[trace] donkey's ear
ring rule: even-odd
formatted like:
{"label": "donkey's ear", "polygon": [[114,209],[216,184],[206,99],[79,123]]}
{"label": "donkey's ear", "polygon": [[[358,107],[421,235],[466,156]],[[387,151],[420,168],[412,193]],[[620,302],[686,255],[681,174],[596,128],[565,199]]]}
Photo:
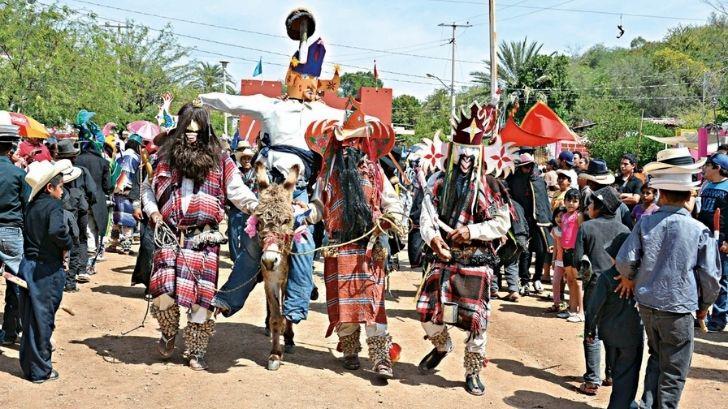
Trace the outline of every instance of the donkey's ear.
{"label": "donkey's ear", "polygon": [[264,164],[260,162],[256,162],[256,180],[259,190],[263,190],[269,187],[270,182],[269,181],[268,175]]}
{"label": "donkey's ear", "polygon": [[293,165],[290,170],[286,179],[283,185],[288,191],[293,192],[297,184],[298,178],[300,171],[299,165]]}

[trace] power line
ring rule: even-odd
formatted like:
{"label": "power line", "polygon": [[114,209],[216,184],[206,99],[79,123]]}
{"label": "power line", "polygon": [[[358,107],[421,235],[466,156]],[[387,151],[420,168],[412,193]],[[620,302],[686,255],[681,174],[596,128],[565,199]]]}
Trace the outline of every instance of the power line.
{"label": "power line", "polygon": [[[203,26],[244,33],[249,34],[253,34],[275,38],[288,38],[287,36],[237,28],[201,22],[185,19],[134,10],[83,0],[67,0],[69,1],[91,5],[135,14],[181,22]],[[449,61],[449,58],[424,55],[370,48],[344,44],[330,43],[333,46],[356,50],[403,56],[435,60],[442,60]],[[482,61],[462,60],[458,60],[459,63],[482,64]]]}
{"label": "power line", "polygon": [[[536,6],[530,6],[510,3],[509,7],[519,8],[541,10],[549,10],[562,11],[576,13],[598,14],[607,15],[624,16],[644,18],[663,19],[683,21],[705,21],[704,19],[681,17],[658,15],[620,12],[614,12],[599,10],[584,9],[562,8],[555,6],[546,7]],[[488,4],[484,2],[449,0],[427,0],[433,2],[464,4],[484,6]],[[484,15],[485,14],[477,15],[477,17]]]}
{"label": "power line", "polygon": [[[168,33],[178,37],[220,45],[255,51],[266,54],[270,54],[283,57],[289,58],[288,54],[244,46],[237,44],[229,43],[200,37],[177,33],[171,30],[154,28],[149,26],[136,23],[137,26],[146,28],[151,31],[163,33]],[[416,78],[428,79],[430,78],[423,75],[404,73],[386,70],[378,70],[381,72],[400,76]],[[389,78],[380,78],[380,79],[389,81],[418,84],[431,85],[438,85],[434,82],[430,82],[412,81]],[[339,65],[340,67],[352,68],[360,70],[370,71],[372,67],[365,67],[347,64],[326,63],[331,66]],[[83,9],[92,13],[92,16],[100,19],[118,23],[125,23],[122,21],[99,15],[90,10]],[[230,58],[240,59],[239,58],[219,53],[207,52],[209,54],[216,54],[222,56],[226,56]],[[463,81],[456,81],[457,83],[467,85],[472,85],[475,83]],[[241,59],[248,61],[257,62],[257,60]],[[40,4],[51,6],[45,3],[39,2]],[[287,64],[276,64],[283,66],[287,66]],[[198,48],[195,49],[202,51]]]}
{"label": "power line", "polygon": [[[238,48],[252,51],[256,51],[260,53],[276,55],[288,58],[289,54],[255,48],[196,36],[178,33],[174,31],[166,29],[159,29],[137,23],[138,26],[143,27],[151,31],[169,33],[176,36],[189,39],[225,46]],[[379,72],[400,76],[426,79],[430,78],[428,76],[409,73],[404,73],[380,69]],[[332,66],[338,65],[342,67],[360,70],[370,71],[372,67],[364,67],[351,64],[346,64],[326,63]],[[102,16],[96,13],[92,10],[84,9],[80,9],[89,12],[92,17],[96,17],[103,20],[120,23],[126,22]],[[431,85],[438,85],[434,82],[423,82],[396,80],[388,77],[387,81],[394,81],[412,83],[417,83]],[[462,85],[473,85],[473,81],[454,81]],[[39,2],[39,4],[50,6],[49,4]],[[71,0],[74,1],[81,1],[79,0]]]}

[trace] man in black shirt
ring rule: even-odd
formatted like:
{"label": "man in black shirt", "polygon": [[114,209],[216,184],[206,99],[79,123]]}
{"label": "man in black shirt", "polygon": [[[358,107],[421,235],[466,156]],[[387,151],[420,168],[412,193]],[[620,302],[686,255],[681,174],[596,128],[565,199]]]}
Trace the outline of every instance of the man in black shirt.
{"label": "man in black shirt", "polygon": [[[25,182],[25,172],[13,164],[10,158],[16,149],[17,144],[20,140],[17,126],[0,126],[0,264],[5,266],[0,269],[0,273],[6,271],[17,276],[19,266],[23,255],[23,215],[31,189]],[[20,323],[18,309],[18,287],[14,284],[7,281],[2,329],[0,331],[0,345],[10,345],[16,342],[20,328]]]}
{"label": "man in black shirt", "polygon": [[620,195],[620,199],[631,211],[635,205],[639,203],[641,190],[643,183],[641,180],[634,175],[635,168],[637,164],[637,159],[635,155],[627,153],[623,155],[620,161],[620,170],[621,176],[617,179]]}

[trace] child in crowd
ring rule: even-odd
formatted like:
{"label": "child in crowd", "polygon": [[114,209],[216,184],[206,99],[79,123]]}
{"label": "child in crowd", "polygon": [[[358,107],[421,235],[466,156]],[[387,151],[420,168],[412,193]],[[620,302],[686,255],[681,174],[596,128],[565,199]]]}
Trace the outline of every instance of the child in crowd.
{"label": "child in crowd", "polygon": [[563,248],[561,242],[562,233],[561,229],[562,219],[563,215],[567,213],[567,209],[563,206],[558,206],[553,212],[552,222],[554,226],[552,229],[551,234],[554,240],[553,253],[553,275],[552,279],[553,295],[553,305],[546,309],[547,312],[557,313],[566,309],[562,308],[563,280],[564,267],[563,260]]}
{"label": "child in crowd", "polygon": [[557,185],[559,190],[555,197],[553,198],[552,203],[552,209],[555,209],[561,206],[564,206],[564,199],[567,191],[571,189],[570,177],[569,174],[562,170],[557,170]]}
{"label": "child in crowd", "polygon": [[[611,187],[607,186],[593,192],[592,199],[588,209],[590,219],[581,225],[578,232],[575,249],[575,259],[579,263],[589,265],[583,269],[584,273],[582,278],[583,286],[583,304],[587,305],[593,293],[598,279],[603,272],[608,270],[613,266],[613,262],[604,248],[621,233],[629,234],[629,229],[621,223],[620,219],[615,216],[617,210],[621,205],[620,197],[618,191]],[[588,395],[594,395],[602,383],[600,375],[601,345],[598,331],[594,331],[593,336],[593,342],[589,343],[585,341],[583,345],[585,353],[586,369],[584,376],[584,383],[579,387],[579,391]],[[604,381],[603,386],[609,386],[612,382],[611,377],[610,355],[607,356]]]}
{"label": "child in crowd", "polygon": [[641,196],[640,203],[633,208],[632,213],[632,217],[635,222],[639,221],[642,216],[646,216],[655,212],[660,208],[657,204],[657,190],[651,187],[650,188],[648,184],[644,184],[641,189]]}
{"label": "child in crowd", "polygon": [[[683,156],[686,166],[658,160],[645,166],[645,172],[651,176],[650,186],[659,190],[660,209],[652,215],[641,218],[621,248],[616,258],[616,267],[620,274],[617,289],[623,297],[634,294],[645,329],[649,353],[644,380],[644,390],[639,407],[677,408],[690,369],[694,344],[694,319],[705,320],[709,306],[716,300],[720,290],[719,280],[721,273],[718,245],[710,228],[692,218],[688,209],[692,208],[692,191],[698,183],[692,180],[693,174],[699,173],[704,161],[692,164],[689,154]],[[658,158],[670,156],[674,151],[664,150],[657,154]]]}
{"label": "child in crowd", "polygon": [[[597,335],[603,341],[607,354],[607,366],[611,366],[612,386],[608,409],[630,408],[635,398],[639,382],[639,373],[643,354],[644,330],[633,296],[622,298],[615,292],[618,282],[615,278],[621,274],[613,266],[600,275],[589,299],[585,303],[585,331],[584,336],[586,343],[592,345],[598,342]],[[630,234],[624,232],[618,234],[605,249],[613,264],[622,245]]]}
{"label": "child in crowd", "polygon": [[564,202],[567,212],[562,215],[561,230],[562,234],[561,239],[561,244],[563,248],[563,257],[564,271],[569,289],[569,310],[559,314],[558,317],[565,318],[570,322],[583,322],[582,314],[583,310],[581,286],[578,280],[578,263],[574,257],[574,250],[579,226],[583,220],[582,216],[578,211],[580,205],[581,197],[579,190],[575,189],[569,189],[564,196]]}
{"label": "child in crowd", "polygon": [[51,338],[55,325],[55,315],[62,299],[66,275],[63,264],[64,252],[72,247],[72,241],[65,218],[61,200],[63,193],[63,172],[71,168],[71,161],[60,161],[54,164],[47,161],[30,163],[25,180],[32,188],[29,204],[25,214],[25,253],[21,262],[18,276],[27,283],[27,288],[21,288],[19,297],[23,334],[20,347],[20,365],[25,378],[35,383],[58,379],[58,372],[52,369],[51,354],[52,350]]}

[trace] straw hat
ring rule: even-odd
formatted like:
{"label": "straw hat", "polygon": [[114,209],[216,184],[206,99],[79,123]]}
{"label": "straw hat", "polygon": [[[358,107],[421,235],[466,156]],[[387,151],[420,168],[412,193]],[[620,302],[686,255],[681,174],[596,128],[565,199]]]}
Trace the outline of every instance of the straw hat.
{"label": "straw hat", "polygon": [[248,157],[252,158],[255,153],[248,141],[239,141],[233,155],[234,155],[236,162],[240,163],[242,157]]}
{"label": "straw hat", "polygon": [[32,162],[28,167],[28,171],[25,180],[32,189],[29,198],[29,200],[33,199],[39,192],[43,190],[53,177],[59,174],[69,170],[73,167],[70,160],[64,159],[53,163],[48,161]]}
{"label": "straw hat", "polygon": [[78,167],[72,166],[71,168],[63,171],[63,180],[64,184],[69,183],[76,179],[82,175],[82,170]]}
{"label": "straw hat", "polygon": [[650,177],[648,185],[653,188],[658,189],[677,191],[692,191],[701,183],[697,181],[693,181],[693,175],[699,173],[706,160],[705,158],[695,162],[687,148],[671,148],[662,150],[657,153],[657,161],[645,165],[644,170]]}
{"label": "straw hat", "polygon": [[644,173],[652,173],[657,170],[668,169],[672,171],[676,170],[695,171],[696,174],[704,164],[707,158],[703,158],[695,162],[689,151],[685,146],[680,148],[670,148],[659,151],[656,156],[656,161],[649,163],[644,166]]}
{"label": "straw hat", "polygon": [[516,166],[519,167],[534,163],[534,156],[529,153],[521,153],[516,160]]}

